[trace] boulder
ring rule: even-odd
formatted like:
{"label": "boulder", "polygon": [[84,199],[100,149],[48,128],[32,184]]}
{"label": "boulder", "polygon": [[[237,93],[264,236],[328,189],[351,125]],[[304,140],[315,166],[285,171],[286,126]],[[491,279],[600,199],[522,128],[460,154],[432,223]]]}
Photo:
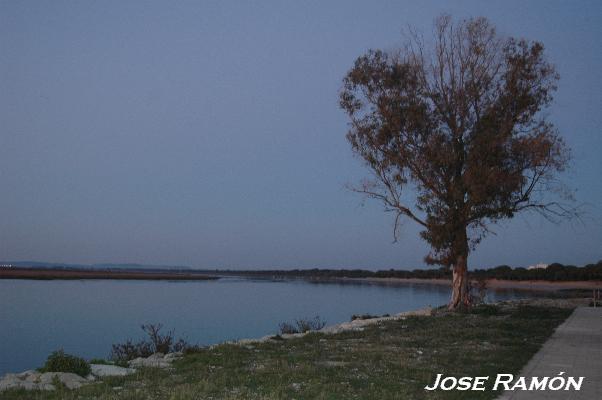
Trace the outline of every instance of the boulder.
{"label": "boulder", "polygon": [[19,388],[21,384],[21,380],[14,374],[7,374],[1,379],[0,380],[0,391],[6,390],[14,388]]}
{"label": "boulder", "polygon": [[173,360],[179,358],[183,356],[183,353],[181,352],[174,352],[166,354],[163,358],[165,360]]}
{"label": "boulder", "polygon": [[53,390],[56,388],[49,382],[42,383],[40,380],[41,374],[35,371],[25,371],[18,374],[7,374],[0,379],[0,392],[5,390],[12,389],[39,390]]}
{"label": "boulder", "polygon": [[48,372],[41,374],[39,380],[39,384],[43,385],[46,384],[52,384],[55,378],[57,379],[69,389],[75,389],[79,388],[85,384],[90,383],[87,379],[73,373],[61,372]]}
{"label": "boulder", "polygon": [[136,370],[132,368],[128,368],[120,367],[115,365],[95,364],[90,364],[91,370],[91,374],[96,377],[117,376],[123,376],[131,374],[135,372]]}
{"label": "boulder", "polygon": [[167,368],[171,367],[171,360],[165,360],[161,358],[154,358],[148,357],[150,358],[138,358],[131,360],[128,364],[130,368],[148,367],[163,368]]}
{"label": "boulder", "polygon": [[20,379],[25,379],[33,375],[35,375],[39,376],[40,374],[40,373],[34,370],[28,370],[23,372],[15,374],[11,374],[16,376]]}
{"label": "boulder", "polygon": [[129,361],[128,365],[132,368],[145,367],[166,368],[170,368],[173,361],[181,357],[184,354],[180,352],[173,352],[165,355],[162,353],[155,353],[150,356],[146,358],[140,357],[133,360]]}
{"label": "boulder", "polygon": [[74,373],[58,372],[49,372],[41,373],[32,370],[28,370],[17,374],[7,374],[0,379],[0,392],[9,389],[42,390],[55,390],[55,387],[53,383],[56,379],[69,389],[75,389],[79,388],[85,384],[90,383],[90,381]]}

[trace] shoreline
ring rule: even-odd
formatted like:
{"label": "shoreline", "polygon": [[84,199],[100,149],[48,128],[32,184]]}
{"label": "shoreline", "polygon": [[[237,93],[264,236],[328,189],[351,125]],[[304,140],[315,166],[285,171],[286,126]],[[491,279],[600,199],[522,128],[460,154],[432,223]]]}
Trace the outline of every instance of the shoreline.
{"label": "shoreline", "polygon": [[[193,281],[204,280],[217,280],[222,278],[235,276],[247,279],[294,280],[301,280],[313,283],[335,283],[392,285],[426,285],[451,286],[451,279],[441,279],[437,278],[429,279],[422,278],[370,277],[357,278],[345,277],[299,276],[282,276],[270,274],[263,275],[233,274],[222,274],[210,271],[195,272],[171,271],[100,270],[66,269],[34,268],[0,268],[0,279],[52,280],[157,280]],[[602,289],[602,281],[559,281],[537,280],[515,280],[485,279],[487,289],[541,291],[574,290]]]}
{"label": "shoreline", "polygon": [[[440,279],[436,278],[430,279],[421,278],[369,277],[358,278],[342,277],[302,276],[288,276],[268,274],[264,275],[229,274],[225,275],[216,274],[216,276],[225,277],[230,277],[234,276],[249,279],[257,279],[283,281],[288,280],[300,280],[312,283],[366,284],[373,284],[391,286],[414,285],[414,284],[423,285],[451,286],[451,279]],[[537,280],[504,280],[491,278],[493,279],[486,279],[487,289],[498,290],[554,291],[559,290],[575,290],[602,289],[602,281],[595,280],[585,281],[559,281]],[[471,283],[477,282],[477,279],[470,279]]]}
{"label": "shoreline", "polygon": [[44,269],[40,268],[32,269],[8,268],[2,268],[0,271],[0,279],[16,279],[39,280],[78,280],[87,279],[94,280],[98,279],[121,280],[188,280],[192,281],[201,280],[216,280],[220,277],[197,273],[183,272],[174,272],[130,271],[92,270],[70,270]]}
{"label": "shoreline", "polygon": [[[260,379],[273,376],[274,371],[281,371],[283,357],[290,357],[292,352],[309,352],[310,358],[305,367],[314,369],[315,380],[326,372],[333,373],[333,368],[346,373],[357,361],[358,357],[348,356],[350,350],[365,357],[364,342],[372,343],[384,358],[394,353],[393,360],[398,361],[399,354],[405,354],[407,362],[400,365],[418,364],[431,365],[439,359],[438,348],[434,351],[426,350],[431,341],[423,336],[450,329],[448,313],[429,306],[392,315],[350,321],[327,326],[319,330],[293,334],[272,334],[263,337],[225,341],[188,353],[154,354],[145,358],[138,358],[128,362],[128,367],[121,367],[111,363],[90,363],[92,374],[82,378],[71,373],[26,371],[18,373],[8,373],[0,377],[0,393],[7,389],[21,389],[21,392],[10,392],[18,398],[28,398],[30,390],[37,390],[41,398],[47,398],[42,393],[48,393],[48,398],[54,398],[53,392],[61,396],[69,393],[69,398],[96,398],[98,394],[114,393],[115,389],[138,393],[141,382],[149,386],[151,381],[144,376],[151,373],[151,379],[161,379],[160,387],[170,387],[176,383],[181,384],[181,377],[193,370],[190,379],[198,379],[198,370],[204,370],[212,377],[223,368],[227,374],[233,371],[247,371]],[[524,305],[552,309],[572,309],[583,304],[583,299],[529,299],[489,304],[504,314],[516,312],[516,308]],[[548,313],[534,314],[533,318],[548,320],[548,328],[535,332],[540,340],[544,341],[556,325],[551,319],[561,322],[566,319],[555,310],[552,316]],[[481,329],[490,329],[497,332],[496,327],[491,327],[492,323],[508,323],[499,319],[497,312],[492,315],[480,313],[474,315],[481,321]],[[241,359],[241,363],[233,368],[230,361],[223,363],[223,354],[235,354],[234,360]],[[479,345],[494,349],[507,348],[507,343],[498,348],[493,338]],[[469,351],[474,351],[473,357],[479,357],[481,351],[468,341],[463,347]],[[370,366],[362,373],[367,376],[381,356],[377,354],[377,358],[364,364]],[[400,334],[424,342],[418,343],[397,340]],[[329,357],[315,356],[315,347],[321,348]],[[186,364],[173,366],[171,362],[184,357]],[[281,390],[281,382],[272,382],[272,390]],[[67,393],[60,386],[56,387],[56,380],[71,390]],[[523,341],[518,338],[513,347],[523,346]],[[390,352],[393,345],[401,347],[399,352]],[[151,370],[136,371],[140,367],[155,367]],[[532,355],[526,354],[523,361],[525,365]],[[404,376],[408,371],[399,371],[399,376]],[[328,387],[330,381],[318,383]],[[508,356],[501,356],[500,360],[508,360]],[[298,376],[292,376],[293,381],[298,382]],[[382,339],[389,341],[383,346]],[[397,394],[398,387],[391,390]],[[195,364],[195,369],[186,367]],[[460,313],[459,318],[467,318]],[[433,327],[425,330],[425,325]],[[416,386],[420,389],[424,382]],[[266,375],[261,375],[267,368]],[[356,365],[352,371],[358,370]],[[537,329],[542,329],[538,323]]]}
{"label": "shoreline", "polygon": [[[573,289],[598,289],[602,288],[602,281],[561,281],[527,280],[523,281],[490,279],[486,279],[487,288],[494,289],[536,290],[539,291],[549,291]],[[425,284],[451,286],[451,280],[443,279],[398,278],[332,278],[336,280],[354,282],[366,282],[384,284]],[[473,283],[475,280],[471,280]]]}

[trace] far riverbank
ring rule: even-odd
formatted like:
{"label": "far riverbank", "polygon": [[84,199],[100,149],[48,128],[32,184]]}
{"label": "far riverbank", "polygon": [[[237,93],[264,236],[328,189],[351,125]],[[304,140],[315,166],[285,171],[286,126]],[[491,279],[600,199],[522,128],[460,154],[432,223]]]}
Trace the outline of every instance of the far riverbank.
{"label": "far riverbank", "polygon": [[162,272],[123,270],[125,271],[113,270],[94,270],[60,269],[34,268],[29,269],[21,268],[0,268],[0,279],[21,279],[44,280],[69,280],[92,279],[131,280],[212,280],[219,279],[219,277],[191,272],[183,272],[161,271]]}
{"label": "far riverbank", "polygon": [[[495,289],[537,290],[548,291],[578,289],[602,289],[602,281],[543,281],[539,280],[519,281],[507,280],[489,279],[485,281],[488,288]],[[430,279],[408,278],[332,278],[339,281],[364,282],[387,284],[434,284],[438,285],[451,286],[451,280],[445,279]]]}

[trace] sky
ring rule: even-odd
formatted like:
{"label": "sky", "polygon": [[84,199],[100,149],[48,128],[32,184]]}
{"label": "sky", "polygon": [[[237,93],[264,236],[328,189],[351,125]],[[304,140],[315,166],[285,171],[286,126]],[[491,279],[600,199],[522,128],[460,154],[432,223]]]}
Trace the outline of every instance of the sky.
{"label": "sky", "polygon": [[397,243],[393,243],[392,218],[379,203],[368,201],[344,188],[369,175],[345,139],[348,119],[337,103],[342,79],[356,58],[370,49],[394,50],[403,43],[402,31],[410,25],[428,35],[437,16],[447,12],[457,19],[474,16],[487,16],[501,34],[542,41],[561,78],[549,116],[572,149],[573,161],[570,170],[562,176],[586,211],[582,220],[554,225],[535,215],[521,216],[492,228],[496,234],[487,238],[469,257],[471,268],[501,265],[526,266],[541,262],[559,262],[581,265],[602,259],[602,134],[602,2],[596,1],[419,1],[260,1],[256,2],[230,1],[2,1],[0,8],[0,260],[38,260],[69,263],[134,263],[184,265],[202,268],[355,268],[378,269],[423,267],[428,248],[418,237],[419,228],[410,222],[403,224]]}

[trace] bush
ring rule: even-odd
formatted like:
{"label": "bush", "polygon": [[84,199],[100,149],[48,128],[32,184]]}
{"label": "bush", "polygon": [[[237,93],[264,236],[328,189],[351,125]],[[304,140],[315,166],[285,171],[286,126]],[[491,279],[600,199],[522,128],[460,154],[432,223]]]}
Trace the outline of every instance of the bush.
{"label": "bush", "polygon": [[114,361],[129,361],[139,357],[147,357],[153,354],[152,347],[150,343],[143,340],[135,343],[129,338],[127,341],[123,343],[113,344],[111,353],[109,358]]}
{"label": "bush", "polygon": [[295,320],[295,325],[290,323],[286,322],[279,324],[280,333],[285,334],[304,333],[310,331],[314,331],[322,329],[326,324],[318,315],[312,319],[299,319]]}
{"label": "bush", "polygon": [[300,333],[294,325],[287,322],[283,322],[279,324],[280,335],[281,334],[291,334]]}
{"label": "bush", "polygon": [[74,373],[83,377],[85,377],[89,375],[91,371],[90,365],[83,359],[72,355],[67,354],[61,349],[54,352],[49,355],[45,364],[40,370],[43,372],[67,372]]}
{"label": "bush", "polygon": [[93,364],[108,365],[113,365],[113,363],[103,359],[98,358],[94,358],[89,360],[89,364]]}
{"label": "bush", "polygon": [[149,339],[134,342],[130,339],[123,343],[112,345],[112,350],[110,355],[110,359],[116,361],[129,361],[139,357],[147,357],[158,352],[165,354],[172,352],[184,351],[190,346],[185,340],[181,338],[174,342],[174,330],[170,330],[164,336],[160,332],[164,325],[161,324],[142,324],[141,329],[148,335]]}

